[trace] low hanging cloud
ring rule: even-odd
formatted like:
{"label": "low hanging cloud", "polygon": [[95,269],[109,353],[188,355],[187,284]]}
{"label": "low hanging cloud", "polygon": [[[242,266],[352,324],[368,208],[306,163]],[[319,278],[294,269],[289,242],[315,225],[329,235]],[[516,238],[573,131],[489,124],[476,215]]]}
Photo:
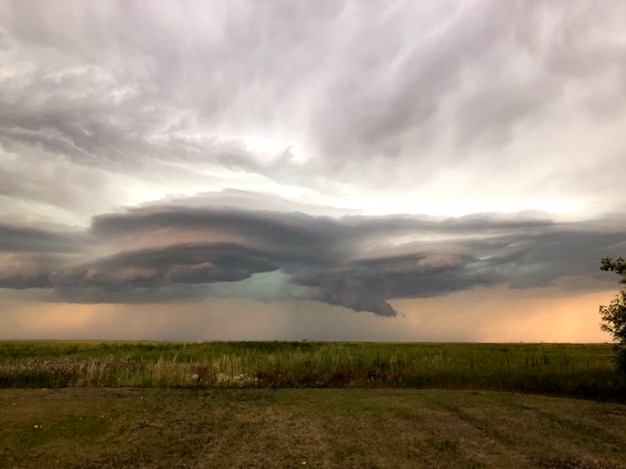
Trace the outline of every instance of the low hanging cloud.
{"label": "low hanging cloud", "polygon": [[76,287],[81,286],[126,286],[155,287],[173,284],[196,284],[243,280],[255,273],[278,270],[278,266],[263,253],[232,243],[217,243],[213,244],[181,244],[164,247],[123,252],[75,268],[54,273],[50,280],[53,285]]}
{"label": "low hanging cloud", "polygon": [[83,236],[79,233],[74,233],[68,230],[59,230],[55,231],[38,228],[0,223],[0,252],[44,252],[67,253],[73,252],[84,243]]}
{"label": "low hanging cloud", "polygon": [[[394,316],[398,313],[388,302],[392,299],[438,296],[479,287],[501,284],[513,288],[529,288],[549,285],[566,278],[573,289],[586,288],[585,284],[599,278],[597,264],[602,255],[619,255],[626,246],[626,225],[608,218],[582,222],[561,223],[538,217],[483,215],[446,219],[412,216],[378,217],[354,216],[339,217],[315,216],[294,212],[265,211],[206,206],[184,206],[174,202],[95,216],[90,227],[81,232],[38,229],[4,224],[0,229],[5,235],[0,253],[0,287],[15,289],[47,289],[60,301],[87,303],[125,303],[158,302],[199,298],[209,295],[244,295],[242,288],[229,288],[229,284],[253,287],[252,279],[270,275],[282,285],[271,294],[271,299],[306,298],[384,316]],[[249,294],[266,300],[267,296],[257,291]]]}

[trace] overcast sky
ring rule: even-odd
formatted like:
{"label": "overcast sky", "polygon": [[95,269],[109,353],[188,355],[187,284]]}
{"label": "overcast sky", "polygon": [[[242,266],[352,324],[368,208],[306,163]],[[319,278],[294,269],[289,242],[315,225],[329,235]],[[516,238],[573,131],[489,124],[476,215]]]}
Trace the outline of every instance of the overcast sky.
{"label": "overcast sky", "polygon": [[597,304],[609,302],[619,280],[599,271],[599,257],[626,254],[626,3],[611,0],[533,1],[177,1],[0,1],[0,322],[0,338],[315,339],[388,340],[565,341],[608,341],[599,330]]}

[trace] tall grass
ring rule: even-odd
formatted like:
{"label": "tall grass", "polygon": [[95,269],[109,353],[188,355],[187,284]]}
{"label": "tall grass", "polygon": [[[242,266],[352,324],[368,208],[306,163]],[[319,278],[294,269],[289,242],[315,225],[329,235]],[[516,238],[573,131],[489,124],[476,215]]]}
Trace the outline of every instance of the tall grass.
{"label": "tall grass", "polygon": [[0,343],[0,387],[136,386],[159,387],[401,387],[505,390],[603,398],[626,398],[626,380],[616,372],[611,361],[610,345],[538,344],[440,344],[430,343],[408,344],[283,342],[148,343],[104,342],[26,342],[9,341]]}

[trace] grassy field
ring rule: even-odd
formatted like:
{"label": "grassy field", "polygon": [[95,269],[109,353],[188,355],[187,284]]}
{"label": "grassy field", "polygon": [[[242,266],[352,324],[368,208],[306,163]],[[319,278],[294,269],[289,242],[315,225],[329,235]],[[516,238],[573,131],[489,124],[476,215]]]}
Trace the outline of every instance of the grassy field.
{"label": "grassy field", "polygon": [[410,344],[274,342],[173,343],[130,342],[0,341],[0,400],[0,467],[453,467],[626,468],[626,379],[614,371],[610,345],[526,344]]}
{"label": "grassy field", "polygon": [[114,467],[381,467],[468,468],[472,467],[541,468],[626,468],[626,404],[532,395],[484,391],[389,389],[231,389],[67,388],[63,389],[0,389],[0,467],[72,467],[91,468]]}
{"label": "grassy field", "polygon": [[429,343],[408,344],[281,342],[154,343],[41,341],[37,342],[2,341],[0,345],[0,388],[119,387],[255,388],[296,387],[392,387],[496,390],[573,396],[600,399],[623,399],[626,395],[626,379],[615,372],[611,359],[611,346],[604,344],[451,344]]}

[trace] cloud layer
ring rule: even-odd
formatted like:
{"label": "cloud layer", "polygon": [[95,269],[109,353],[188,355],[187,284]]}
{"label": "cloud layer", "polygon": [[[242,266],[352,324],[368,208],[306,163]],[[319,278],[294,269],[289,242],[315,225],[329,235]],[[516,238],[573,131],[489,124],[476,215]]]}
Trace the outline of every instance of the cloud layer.
{"label": "cloud layer", "polygon": [[398,314],[387,301],[392,299],[439,296],[480,286],[503,285],[513,288],[545,287],[567,277],[572,288],[582,288],[597,277],[596,264],[602,255],[616,255],[626,247],[626,225],[608,220],[562,223],[545,219],[490,215],[445,219],[412,216],[396,217],[349,216],[337,218],[307,215],[295,212],[263,211],[213,207],[181,207],[175,203],[129,210],[95,217],[90,227],[80,233],[51,231],[6,225],[0,226],[7,242],[0,269],[0,287],[18,289],[38,288],[51,289],[61,300],[75,302],[147,302],[218,295],[227,282],[240,282],[256,275],[279,274],[288,281],[275,299],[286,299],[298,296],[385,316]]}
{"label": "cloud layer", "polygon": [[613,285],[597,268],[600,256],[623,255],[626,248],[626,131],[626,33],[623,25],[626,3],[609,0],[572,0],[564,3],[486,0],[368,1],[319,0],[142,2],[133,0],[0,2],[0,287],[31,302],[33,298],[84,305],[133,303],[139,310],[147,304],[204,300],[209,297],[288,301],[341,306],[390,318],[402,312],[403,299],[465,295],[484,287],[526,291],[551,285],[577,292]]}
{"label": "cloud layer", "polygon": [[107,1],[96,4],[72,1],[0,2],[0,203],[2,215],[86,225],[92,215],[166,196],[232,188],[278,195],[305,203],[357,209],[365,213],[422,213],[453,215],[490,211],[546,210],[587,218],[600,211],[624,211],[626,199],[620,185],[626,178],[624,159],[626,40],[622,23],[626,8],[621,2],[578,0],[564,5],[547,2],[498,1],[356,2],[332,1],[308,2],[163,2]]}

